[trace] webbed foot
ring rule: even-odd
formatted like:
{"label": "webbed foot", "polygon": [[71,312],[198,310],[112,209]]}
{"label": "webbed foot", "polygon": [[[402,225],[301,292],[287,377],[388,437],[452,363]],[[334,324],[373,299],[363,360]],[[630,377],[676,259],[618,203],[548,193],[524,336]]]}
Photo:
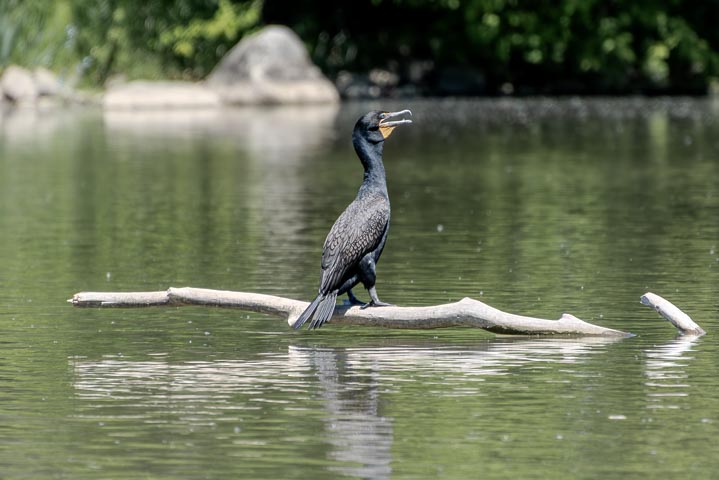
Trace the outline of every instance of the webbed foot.
{"label": "webbed foot", "polygon": [[392,304],[387,303],[380,301],[377,295],[375,287],[374,286],[369,289],[369,293],[371,298],[371,301],[363,305],[360,309],[364,309],[371,306],[374,307],[388,306],[392,306]]}

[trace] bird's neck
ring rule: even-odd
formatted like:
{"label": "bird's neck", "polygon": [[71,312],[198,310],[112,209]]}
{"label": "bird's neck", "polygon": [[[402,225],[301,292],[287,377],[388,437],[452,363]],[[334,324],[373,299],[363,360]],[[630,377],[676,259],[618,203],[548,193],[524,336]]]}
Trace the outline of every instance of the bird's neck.
{"label": "bird's neck", "polygon": [[360,192],[370,189],[383,193],[387,196],[386,175],[382,159],[383,151],[383,142],[377,143],[373,143],[360,136],[353,137],[353,144],[356,152],[361,161],[364,168],[364,178]]}

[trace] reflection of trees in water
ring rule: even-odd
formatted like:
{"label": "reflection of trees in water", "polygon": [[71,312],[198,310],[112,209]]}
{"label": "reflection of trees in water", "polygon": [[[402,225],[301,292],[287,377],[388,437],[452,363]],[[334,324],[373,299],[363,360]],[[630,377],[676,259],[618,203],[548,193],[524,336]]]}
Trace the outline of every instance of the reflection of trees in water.
{"label": "reflection of trees in water", "polygon": [[690,388],[686,368],[694,357],[690,354],[700,337],[689,335],[685,335],[665,344],[655,346],[646,350],[646,367],[645,374],[647,378],[645,384],[649,389],[647,396],[648,408],[667,409],[681,409],[681,398],[688,397]]}
{"label": "reflection of trees in water", "polygon": [[316,154],[334,138],[334,122],[338,109],[337,105],[311,105],[307,106],[251,107],[193,111],[106,111],[103,116],[109,141],[113,148],[136,149],[139,143],[177,143],[197,152],[195,162],[201,161],[204,165],[198,169],[197,180],[206,184],[201,193],[209,199],[198,199],[189,207],[198,210],[192,217],[203,219],[208,215],[202,210],[211,205],[213,192],[219,189],[237,199],[238,204],[221,206],[235,211],[229,219],[221,220],[238,230],[233,235],[240,245],[236,250],[247,254],[237,260],[243,265],[246,281],[254,286],[269,283],[280,291],[299,280],[295,276],[296,270],[284,268],[296,261],[297,253],[292,240],[300,236],[299,231],[306,227],[305,201],[308,196],[317,194],[301,174],[306,165],[306,158]]}
{"label": "reflection of trees in water", "polygon": [[[692,99],[525,99],[420,101],[393,105],[414,108],[416,121],[412,128],[392,138],[390,174],[394,225],[383,266],[383,278],[393,280],[405,299],[415,294],[417,303],[460,295],[476,296],[489,292],[498,308],[510,303],[515,291],[531,292],[538,297],[536,314],[560,304],[570,310],[586,301],[582,288],[593,289],[594,298],[612,298],[618,305],[630,300],[628,286],[661,279],[682,265],[703,265],[717,260],[706,255],[715,239],[711,189],[703,190],[704,178],[716,178],[719,163],[707,161],[716,150],[715,103]],[[69,214],[88,229],[70,242],[97,245],[97,259],[85,254],[84,263],[113,263],[114,252],[129,245],[161,257],[171,243],[187,238],[186,255],[175,263],[188,272],[168,272],[169,280],[192,278],[196,272],[220,272],[232,265],[234,271],[214,284],[228,289],[249,286],[287,294],[288,285],[313,283],[322,236],[338,213],[357,187],[356,178],[338,187],[342,174],[318,181],[332,156],[325,150],[339,137],[348,172],[359,171],[349,144],[351,125],[366,108],[388,108],[392,103],[375,102],[325,106],[248,107],[235,109],[142,111],[5,111],[0,114],[0,142],[8,159],[15,148],[33,142],[47,166],[64,164],[46,182],[73,182],[68,191]],[[147,230],[161,214],[166,222],[152,235],[138,234],[112,246],[108,242],[129,229]],[[686,244],[684,219],[706,233]],[[676,218],[649,228],[643,218]],[[650,271],[631,269],[630,261],[654,266]],[[611,308],[591,306],[593,312],[615,316]],[[325,199],[332,192],[348,193],[340,201]],[[622,279],[626,288],[617,289],[616,278]],[[316,155],[321,161],[306,161]]]}

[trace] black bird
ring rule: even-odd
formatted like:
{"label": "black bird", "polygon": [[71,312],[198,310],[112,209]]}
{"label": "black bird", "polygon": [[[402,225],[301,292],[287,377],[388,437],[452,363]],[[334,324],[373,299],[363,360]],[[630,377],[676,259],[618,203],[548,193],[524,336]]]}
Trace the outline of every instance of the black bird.
{"label": "black bird", "polygon": [[297,330],[312,316],[309,329],[319,328],[333,316],[337,296],[347,293],[352,304],[361,304],[351,291],[360,281],[369,292],[371,301],[361,307],[390,305],[379,300],[375,288],[376,274],[375,267],[385,245],[390,223],[390,205],[382,156],[384,142],[396,126],[413,123],[407,118],[398,118],[411,113],[408,109],[396,112],[372,111],[360,118],[355,125],[352,137],[354,148],[364,168],[364,178],[356,197],[334,223],[324,243],[321,265],[322,271],[318,295],[292,326]]}

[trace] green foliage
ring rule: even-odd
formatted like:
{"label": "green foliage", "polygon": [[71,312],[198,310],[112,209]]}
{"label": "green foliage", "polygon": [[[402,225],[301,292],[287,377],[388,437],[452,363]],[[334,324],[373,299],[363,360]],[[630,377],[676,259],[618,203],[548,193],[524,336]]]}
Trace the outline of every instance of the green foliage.
{"label": "green foliage", "polygon": [[58,0],[53,3],[53,8],[48,8],[47,0],[2,0],[0,4],[0,68],[15,63],[28,65],[57,66],[73,58],[71,31],[66,28],[70,24],[71,14],[69,0]]}
{"label": "green foliage", "polygon": [[239,32],[247,32],[256,27],[260,19],[260,1],[255,1],[247,5],[239,5],[233,4],[228,0],[220,0],[217,11],[210,19],[194,19],[187,25],[178,25],[160,34],[160,45],[169,46],[178,56],[188,59],[192,59],[198,49],[198,45],[206,42],[213,43],[220,41],[228,42],[236,40]]}
{"label": "green foliage", "polygon": [[391,69],[413,82],[417,65],[429,66],[430,75],[423,79],[431,92],[437,76],[449,69],[474,69],[484,75],[487,93],[497,92],[506,84],[512,84],[518,92],[584,92],[683,91],[696,92],[704,90],[711,79],[719,77],[719,30],[714,27],[719,19],[719,10],[716,0],[698,3],[691,0],[624,2],[609,2],[602,0],[541,0],[530,2],[514,0],[376,0],[370,2],[347,2],[337,6],[327,0],[298,0],[291,5],[275,0],[265,0],[266,21],[289,24],[311,43],[315,60],[328,72],[365,70],[378,67]]}
{"label": "green foliage", "polygon": [[376,67],[396,71],[402,81],[420,85],[429,93],[441,92],[446,72],[472,72],[482,80],[482,93],[495,93],[509,88],[519,93],[703,92],[719,75],[719,3],[715,0],[700,2],[689,0],[622,2],[598,0],[539,0],[527,3],[516,0],[374,0],[362,2],[339,2],[332,0],[143,0],[5,0],[0,3],[0,66],[15,63],[69,69],[78,66],[89,84],[102,85],[110,75],[121,73],[130,78],[203,78],[224,54],[244,35],[269,22],[289,25],[304,39],[316,63],[332,77],[343,71],[366,72]]}
{"label": "green foliage", "polygon": [[83,53],[88,72],[94,83],[102,83],[113,73],[122,73],[131,78],[162,78],[173,77],[200,78],[206,75],[229,48],[259,24],[261,3],[257,0],[232,1],[228,0],[151,0],[140,2],[133,0],[82,0],[74,3],[74,16],[77,22],[79,51]]}

